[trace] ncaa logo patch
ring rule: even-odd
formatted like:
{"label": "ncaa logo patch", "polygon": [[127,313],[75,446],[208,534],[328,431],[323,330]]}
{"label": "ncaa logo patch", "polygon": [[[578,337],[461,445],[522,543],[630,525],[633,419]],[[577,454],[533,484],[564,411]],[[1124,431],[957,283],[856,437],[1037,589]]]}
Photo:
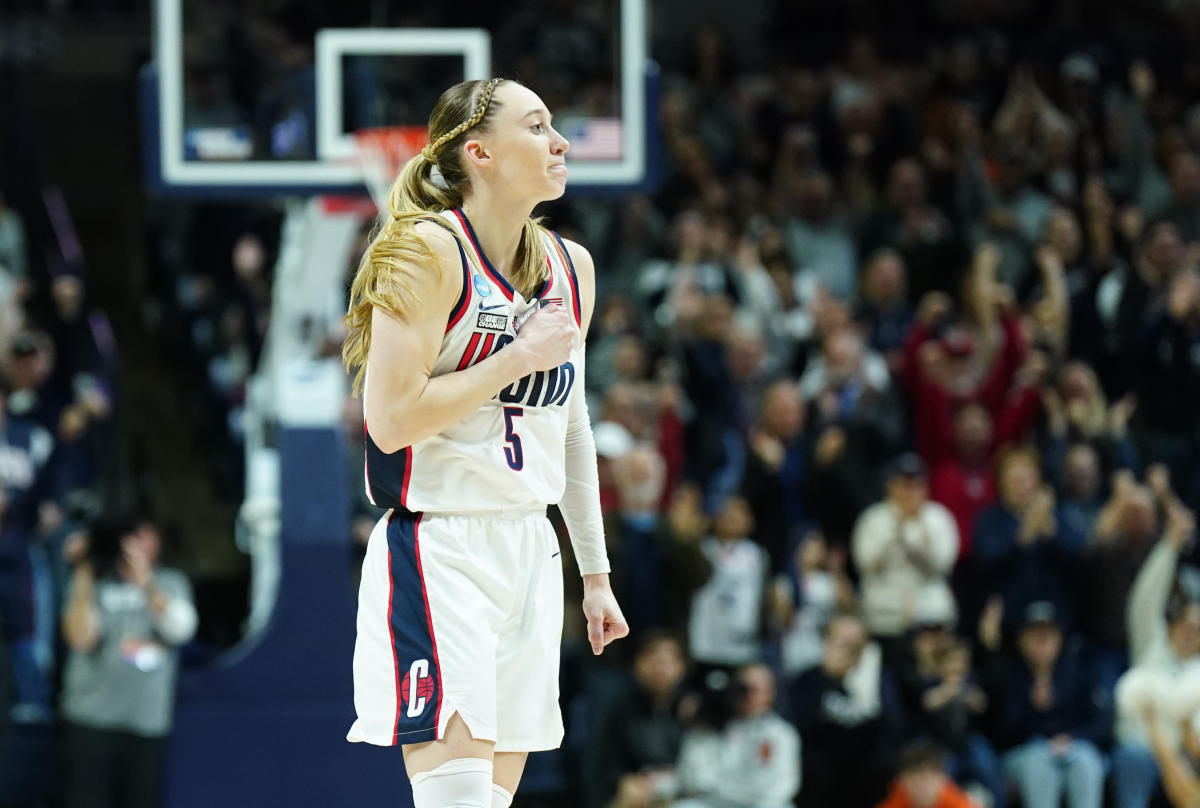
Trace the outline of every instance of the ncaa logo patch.
{"label": "ncaa logo patch", "polygon": [[403,702],[407,707],[406,715],[411,718],[419,717],[425,710],[434,695],[435,689],[434,678],[430,676],[429,663],[428,659],[421,659],[413,662],[408,673],[403,677],[400,688],[400,695]]}
{"label": "ncaa logo patch", "polygon": [[487,281],[481,275],[475,274],[473,277],[472,282],[476,292],[482,297],[488,297],[491,293],[491,288]]}

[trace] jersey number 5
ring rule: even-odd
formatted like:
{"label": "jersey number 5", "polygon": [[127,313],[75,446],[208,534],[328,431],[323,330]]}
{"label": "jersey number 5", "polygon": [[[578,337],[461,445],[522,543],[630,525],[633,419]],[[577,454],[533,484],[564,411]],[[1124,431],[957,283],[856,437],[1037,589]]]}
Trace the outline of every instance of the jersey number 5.
{"label": "jersey number 5", "polygon": [[505,423],[505,439],[509,445],[503,448],[508,466],[512,469],[518,471],[523,468],[523,453],[520,437],[515,433],[514,419],[523,415],[523,407],[503,407]]}

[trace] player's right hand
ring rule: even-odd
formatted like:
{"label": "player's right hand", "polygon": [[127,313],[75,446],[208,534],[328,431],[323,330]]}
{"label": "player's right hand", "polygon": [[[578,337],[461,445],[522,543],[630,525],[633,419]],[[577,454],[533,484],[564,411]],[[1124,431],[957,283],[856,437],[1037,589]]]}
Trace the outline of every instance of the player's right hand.
{"label": "player's right hand", "polygon": [[567,362],[578,338],[578,331],[571,316],[563,305],[555,303],[539,309],[522,324],[513,347],[520,347],[528,359],[527,372],[545,371],[556,368]]}

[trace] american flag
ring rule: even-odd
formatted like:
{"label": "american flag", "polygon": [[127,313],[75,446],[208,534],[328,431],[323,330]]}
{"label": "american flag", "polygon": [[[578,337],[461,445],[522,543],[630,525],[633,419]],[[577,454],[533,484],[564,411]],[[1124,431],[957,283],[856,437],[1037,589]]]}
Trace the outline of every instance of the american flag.
{"label": "american flag", "polygon": [[570,150],[568,154],[568,166],[571,159],[592,161],[611,160],[620,160],[622,155],[622,134],[623,126],[621,118],[590,118],[573,120],[566,125],[562,131],[570,142]]}

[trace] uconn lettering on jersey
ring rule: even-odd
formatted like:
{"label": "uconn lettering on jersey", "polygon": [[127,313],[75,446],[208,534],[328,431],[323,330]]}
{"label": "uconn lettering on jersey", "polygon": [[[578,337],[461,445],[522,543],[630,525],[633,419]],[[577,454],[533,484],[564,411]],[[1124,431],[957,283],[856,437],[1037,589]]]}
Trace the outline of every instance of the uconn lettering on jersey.
{"label": "uconn lettering on jersey", "polygon": [[[568,401],[575,382],[576,370],[573,364],[569,361],[560,367],[546,371],[539,371],[524,377],[501,391],[497,397],[503,403],[535,407],[564,406]],[[470,339],[457,368],[462,370],[492,355],[514,341],[515,337],[511,334],[498,335],[476,331]]]}
{"label": "uconn lettering on jersey", "polygon": [[501,391],[498,396],[499,400],[506,404],[516,404],[533,407],[562,406],[568,402],[575,381],[576,371],[573,364],[569,361],[559,367],[546,371],[539,371],[524,377]]}

